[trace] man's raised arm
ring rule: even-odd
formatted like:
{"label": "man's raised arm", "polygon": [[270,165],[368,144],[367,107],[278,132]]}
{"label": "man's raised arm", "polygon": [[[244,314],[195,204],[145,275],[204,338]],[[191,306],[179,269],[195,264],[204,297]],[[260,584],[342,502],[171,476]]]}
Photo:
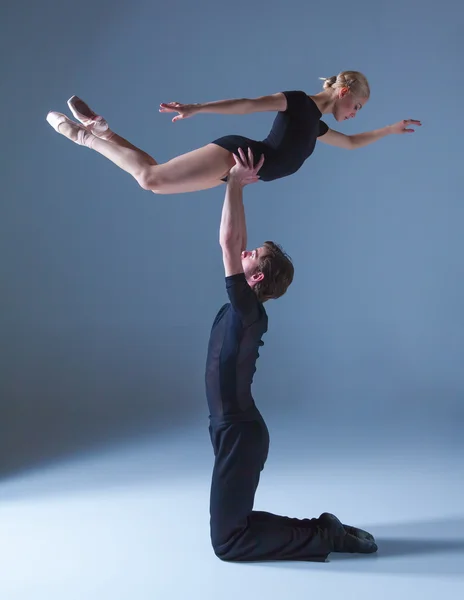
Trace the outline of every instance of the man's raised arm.
{"label": "man's raised arm", "polygon": [[221,219],[219,240],[223,253],[225,275],[228,276],[243,272],[241,257],[242,251],[246,249],[247,239],[246,222],[243,201],[243,186],[259,181],[258,173],[264,162],[263,155],[256,166],[254,166],[254,159],[250,148],[247,157],[242,149],[238,149],[239,156],[234,155],[235,163],[229,174]]}

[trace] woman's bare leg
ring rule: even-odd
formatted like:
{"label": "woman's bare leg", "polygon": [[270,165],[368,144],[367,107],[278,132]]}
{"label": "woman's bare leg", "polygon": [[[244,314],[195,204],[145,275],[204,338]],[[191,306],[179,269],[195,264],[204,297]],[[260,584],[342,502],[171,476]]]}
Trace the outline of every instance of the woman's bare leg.
{"label": "woman's bare leg", "polygon": [[210,144],[174,158],[164,164],[158,164],[150,155],[139,149],[123,138],[115,134],[108,140],[93,137],[91,148],[104,156],[133,176],[142,188],[160,194],[169,194],[191,192],[211,188],[222,184],[221,179],[226,176],[235,163],[232,153],[214,144]]}
{"label": "woman's bare leg", "polygon": [[[87,131],[84,138],[84,145],[94,150],[107,158],[123,170],[132,175],[143,189],[162,194],[170,194],[197,191],[214,187],[222,184],[221,179],[226,176],[233,165],[234,161],[232,153],[214,144],[210,144],[198,149],[177,157],[163,164],[158,164],[155,159],[126,140],[113,132],[110,139],[102,139]],[[83,127],[67,118],[66,122],[59,125],[58,131],[73,141],[77,140],[78,131]]]}
{"label": "woman's bare leg", "polygon": [[129,142],[129,141],[115,133],[112,133],[111,137],[107,140],[117,145],[123,147],[135,150],[142,153],[150,162],[152,164],[158,164],[150,155]]}

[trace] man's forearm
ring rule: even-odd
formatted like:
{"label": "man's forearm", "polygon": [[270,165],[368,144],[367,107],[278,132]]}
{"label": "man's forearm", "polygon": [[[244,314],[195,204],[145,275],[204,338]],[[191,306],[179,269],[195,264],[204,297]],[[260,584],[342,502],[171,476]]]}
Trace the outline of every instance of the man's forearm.
{"label": "man's forearm", "polygon": [[349,136],[351,141],[352,147],[354,149],[360,148],[375,142],[383,138],[392,133],[390,126],[386,126],[386,127],[379,129],[367,132],[351,135]]}
{"label": "man's forearm", "polygon": [[232,243],[239,245],[241,250],[245,250],[247,238],[245,215],[243,201],[243,187],[233,176],[229,176],[222,212],[220,228],[220,242],[221,246]]}
{"label": "man's forearm", "polygon": [[200,103],[195,105],[195,112],[200,113],[234,114],[247,114],[253,112],[253,100],[244,98],[242,99],[235,99],[223,100],[205,103]]}

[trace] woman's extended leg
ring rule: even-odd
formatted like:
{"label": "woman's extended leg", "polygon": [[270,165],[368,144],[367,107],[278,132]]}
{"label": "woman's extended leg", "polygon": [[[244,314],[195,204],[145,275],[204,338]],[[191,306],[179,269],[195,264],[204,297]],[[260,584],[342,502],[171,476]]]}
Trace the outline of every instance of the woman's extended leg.
{"label": "woman's extended leg", "polygon": [[91,128],[87,129],[85,135],[79,133],[83,128],[60,113],[52,112],[47,117],[48,122],[60,133],[72,140],[93,149],[107,158],[119,167],[134,177],[142,188],[156,193],[167,194],[190,192],[211,188],[222,184],[222,178],[226,176],[234,163],[232,153],[214,144],[210,144],[177,157],[163,164],[158,164],[150,155],[139,149],[123,138],[112,132],[108,138],[97,137],[98,132],[91,133]]}
{"label": "woman's extended leg", "polygon": [[151,157],[144,152],[136,148],[119,136],[115,135],[108,141],[94,137],[91,148],[104,156],[133,176],[142,188],[160,194],[170,194],[192,192],[211,188],[223,184],[222,178],[226,176],[234,164],[233,154],[213,143],[174,158],[163,164],[159,164]]}

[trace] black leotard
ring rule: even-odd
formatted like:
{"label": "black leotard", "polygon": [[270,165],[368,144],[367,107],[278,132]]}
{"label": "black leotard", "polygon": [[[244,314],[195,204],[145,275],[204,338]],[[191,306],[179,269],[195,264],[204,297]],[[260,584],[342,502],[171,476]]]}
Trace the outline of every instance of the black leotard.
{"label": "black leotard", "polygon": [[325,122],[321,120],[322,114],[313,100],[304,91],[286,91],[287,105],[286,111],[278,112],[270,132],[266,139],[262,141],[257,141],[238,135],[229,135],[217,139],[212,142],[234,153],[241,147],[247,153],[247,148],[251,147],[256,163],[264,153],[265,161],[259,173],[260,179],[264,181],[270,181],[293,174],[300,168],[308,157],[313,153],[317,138],[327,133],[329,128]]}

